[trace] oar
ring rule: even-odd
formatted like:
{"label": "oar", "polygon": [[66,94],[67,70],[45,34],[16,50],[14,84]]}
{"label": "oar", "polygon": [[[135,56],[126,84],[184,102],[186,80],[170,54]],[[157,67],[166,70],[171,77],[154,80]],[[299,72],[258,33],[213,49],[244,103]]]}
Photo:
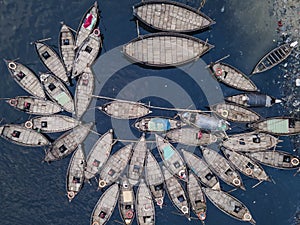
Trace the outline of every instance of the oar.
{"label": "oar", "polygon": [[122,222],[117,220],[114,220],[114,222],[125,225],[126,224]]}
{"label": "oar", "polygon": [[36,41],[30,42],[31,45],[37,42],[44,42],[48,40],[51,40],[51,37],[43,39],[41,39]]}
{"label": "oar", "polygon": [[253,188],[257,187],[259,185],[264,181],[262,180],[261,179],[258,183],[251,187]]}
{"label": "oar", "polygon": [[211,65],[211,64],[215,64],[221,61],[222,61],[227,58],[230,57],[230,54],[227,55],[217,60],[213,63],[212,63],[209,65],[208,65],[205,67],[206,69],[210,67]]}
{"label": "oar", "polygon": [[61,25],[65,25],[72,31],[73,31],[76,35],[77,31],[64,23],[64,21],[61,21],[60,23]]}

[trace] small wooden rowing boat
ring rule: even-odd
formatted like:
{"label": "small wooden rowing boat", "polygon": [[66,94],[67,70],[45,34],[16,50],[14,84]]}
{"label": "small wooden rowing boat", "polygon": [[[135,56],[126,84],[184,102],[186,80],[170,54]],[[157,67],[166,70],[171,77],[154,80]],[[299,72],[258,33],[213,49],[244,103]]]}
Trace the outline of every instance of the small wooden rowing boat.
{"label": "small wooden rowing boat", "polygon": [[104,134],[99,138],[90,151],[87,157],[87,164],[85,170],[85,177],[88,181],[89,180],[95,176],[106,162],[108,159],[110,155],[113,143],[113,130],[110,130]]}
{"label": "small wooden rowing boat", "polygon": [[219,209],[228,215],[236,219],[243,221],[250,222],[251,224],[255,224],[255,222],[252,217],[250,212],[246,206],[241,202],[240,201],[229,194],[220,190],[214,190],[210,188],[203,188],[203,191],[210,201]]}
{"label": "small wooden rowing boat", "polygon": [[242,180],[239,174],[224,157],[219,154],[214,150],[213,150],[206,148],[202,148],[202,153],[203,157],[209,166],[212,171],[226,183],[229,185],[245,190]]}
{"label": "small wooden rowing boat", "polygon": [[119,150],[111,156],[109,158],[105,165],[102,168],[100,172],[100,177],[98,185],[101,189],[107,186],[108,186],[117,180],[125,169],[128,164],[129,161],[131,156],[133,144],[128,144]]}
{"label": "small wooden rowing boat", "polygon": [[138,225],[154,225],[155,223],[155,210],[153,202],[151,197],[151,193],[149,189],[145,183],[143,179],[141,181],[138,188],[136,196],[136,203],[137,217],[137,221]]}
{"label": "small wooden rowing boat", "polygon": [[170,130],[175,129],[181,128],[184,124],[180,121],[171,118],[157,117],[147,117],[136,121],[134,125],[135,128],[142,132],[165,132]]}
{"label": "small wooden rowing boat", "polygon": [[102,45],[102,41],[100,31],[97,27],[84,41],[80,47],[78,48],[74,61],[72,74],[72,78],[74,78],[80,75],[89,67],[93,64],[99,53],[100,49]]}
{"label": "small wooden rowing boat", "polygon": [[75,56],[75,42],[74,37],[72,32],[68,26],[64,24],[62,24],[59,37],[59,44],[60,54],[64,63],[66,70],[68,74],[71,74],[73,63]]}
{"label": "small wooden rowing boat", "polygon": [[43,43],[39,42],[35,42],[35,47],[40,59],[48,70],[52,72],[55,76],[61,80],[66,84],[69,85],[69,78],[68,78],[66,69],[61,59],[57,53],[51,48],[47,45]]}
{"label": "small wooden rowing boat", "polygon": [[218,178],[211,170],[204,160],[198,157],[192,153],[182,149],[181,151],[182,151],[184,158],[190,170],[192,170],[197,176],[202,184],[213,189],[220,190],[220,184]]}
{"label": "small wooden rowing boat", "polygon": [[215,23],[215,22],[203,13],[198,10],[184,4],[178,2],[168,1],[164,1],[161,0],[157,1],[143,1],[133,6],[133,15],[142,22],[151,28],[162,31],[171,32],[183,32],[183,33],[199,31],[208,27]]}
{"label": "small wooden rowing boat", "polygon": [[229,121],[235,122],[246,123],[258,121],[260,119],[260,115],[252,110],[246,108],[235,104],[229,103],[221,103],[210,106],[210,109],[220,117]]}
{"label": "small wooden rowing boat", "polygon": [[182,186],[178,180],[173,176],[165,166],[162,166],[162,171],[165,179],[166,189],[169,197],[175,207],[184,215],[190,220],[190,215],[189,204],[186,193],[185,192]]}
{"label": "small wooden rowing boat", "polygon": [[27,128],[35,130],[39,132],[46,133],[50,133],[61,132],[69,130],[75,127],[81,123],[81,122],[71,117],[63,115],[52,115],[50,116],[41,116],[35,117],[25,122],[24,126]]}
{"label": "small wooden rowing boat", "polygon": [[229,125],[225,120],[221,119],[218,118],[210,114],[204,113],[184,112],[179,114],[178,114],[181,120],[185,123],[192,126],[202,130],[220,132],[225,132],[229,128],[228,124]]}
{"label": "small wooden rowing boat", "polygon": [[229,64],[219,62],[217,63],[211,63],[210,65],[210,69],[217,80],[229,86],[239,90],[248,91],[256,91],[258,90],[255,84],[242,72]]}
{"label": "small wooden rowing boat", "polygon": [[136,185],[139,181],[140,177],[141,177],[144,170],[144,164],[147,150],[147,146],[145,140],[145,135],[143,134],[139,140],[135,145],[133,148],[133,152],[131,158],[131,159],[128,170],[128,178],[131,185]]}
{"label": "small wooden rowing boat", "polygon": [[201,129],[190,127],[183,127],[180,129],[176,129],[169,131],[166,133],[166,137],[172,142],[184,144],[190,146],[204,146],[208,145],[217,141],[217,136],[213,134],[209,133],[205,133],[200,130]]}
{"label": "small wooden rowing boat", "polygon": [[34,147],[38,147],[48,145],[50,144],[49,140],[46,137],[39,133],[30,129],[28,129],[20,125],[11,124],[8,124],[0,126],[0,136],[5,139],[15,144],[25,146]]}
{"label": "small wooden rowing boat", "polygon": [[132,224],[135,214],[135,198],[133,188],[131,184],[129,182],[126,176],[125,176],[121,178],[120,187],[119,203],[118,201],[120,215],[122,218],[125,224],[128,225]]}
{"label": "small wooden rowing boat", "polygon": [[82,145],[79,145],[77,149],[74,153],[70,161],[67,174],[67,181],[66,186],[67,192],[67,196],[70,202],[77,195],[81,189],[83,185],[84,179],[84,169],[86,164],[85,159],[85,154]]}
{"label": "small wooden rowing boat", "polygon": [[133,119],[145,116],[151,112],[147,106],[141,103],[135,102],[129,102],[115,100],[97,108],[99,109],[109,116],[114,118],[121,119]]}
{"label": "small wooden rowing boat", "polygon": [[251,152],[245,153],[245,154],[258,162],[268,166],[273,167],[280,169],[293,169],[298,168],[300,167],[300,163],[299,162],[300,158],[299,157],[286,152],[274,150],[267,150],[269,151],[255,152]]}
{"label": "small wooden rowing boat", "polygon": [[272,68],[280,63],[286,59],[291,53],[293,49],[293,47],[295,47],[296,42],[292,43],[286,43],[279,46],[272,50],[268,53],[261,59],[259,61],[256,65],[252,72],[252,74],[260,73],[268,70]]}
{"label": "small wooden rowing boat", "polygon": [[290,117],[273,117],[260,121],[259,121],[255,123],[249,124],[249,127],[259,131],[269,133],[275,135],[295,135],[300,133],[300,120]]}
{"label": "small wooden rowing boat", "polygon": [[172,33],[166,32],[168,33],[156,33],[139,36],[123,46],[123,51],[124,55],[135,62],[148,66],[161,67],[166,67],[177,66],[191,62],[199,58],[210,50],[213,46],[203,41],[192,36],[184,35],[185,34]]}
{"label": "small wooden rowing boat", "polygon": [[84,41],[94,29],[98,23],[99,18],[99,14],[97,1],[95,1],[95,2],[87,11],[82,18],[82,20],[81,20],[78,28],[76,34],[76,41],[75,45],[77,49]]}
{"label": "small wooden rowing boat", "polygon": [[27,67],[20,63],[10,60],[4,60],[12,77],[23,89],[29,93],[34,96],[42,99],[46,99],[46,96],[42,85],[37,77],[33,71]]}
{"label": "small wooden rowing boat", "polygon": [[243,133],[239,134],[231,135],[226,139],[225,138],[222,142],[222,146],[231,150],[239,152],[247,152],[262,151],[267,149],[274,148],[280,141],[279,139],[269,134],[263,133],[259,133],[254,131],[254,132]]}
{"label": "small wooden rowing boat", "polygon": [[93,125],[93,123],[88,123],[86,124],[77,126],[71,130],[67,132],[66,132],[54,141],[47,151],[46,154],[44,161],[49,162],[62,159],[74,151],[78,146],[80,144],[83,142],[89,133]]}
{"label": "small wooden rowing boat", "polygon": [[187,172],[184,160],[183,159],[180,155],[179,153],[174,146],[173,146],[166,140],[160,136],[159,135],[155,135],[156,139],[156,145],[159,153],[166,167],[171,173],[173,175],[182,180],[186,182],[187,180]]}
{"label": "small wooden rowing boat", "polygon": [[73,113],[74,111],[74,102],[72,97],[69,91],[68,90],[60,80],[49,74],[41,74],[40,77],[42,83],[44,87],[46,92],[51,99],[52,100],[58,104],[65,110],[68,112]]}
{"label": "small wooden rowing boat", "polygon": [[90,225],[104,225],[107,223],[111,216],[116,206],[119,195],[119,188],[118,184],[115,184],[110,187],[103,193],[95,206],[91,216]]}
{"label": "small wooden rowing boat", "polygon": [[165,191],[164,190],[164,178],[162,172],[158,163],[153,155],[150,151],[148,151],[146,160],[145,165],[145,176],[146,182],[152,194],[157,205],[161,208],[162,208],[164,200]]}
{"label": "small wooden rowing boat", "polygon": [[13,107],[23,112],[25,112],[29,114],[42,115],[51,115],[62,111],[62,108],[57,104],[51,101],[45,100],[30,96],[17,96],[17,97],[7,100],[7,103]]}
{"label": "small wooden rowing boat", "polygon": [[190,173],[189,176],[189,180],[187,186],[187,191],[191,206],[192,209],[195,214],[196,214],[200,221],[204,221],[206,218],[206,208],[207,210],[206,204],[206,200],[201,188],[201,186],[198,181],[198,178],[192,173]]}
{"label": "small wooden rowing boat", "polygon": [[277,103],[281,103],[282,101],[279,99],[277,99],[268,95],[259,93],[242,93],[244,94],[239,94],[227,97],[228,98],[225,98],[226,101],[240,105],[248,107],[270,107]]}
{"label": "small wooden rowing boat", "polygon": [[270,179],[262,167],[257,163],[248,157],[240,153],[233,151],[230,150],[223,147],[222,149],[223,153],[228,160],[235,166],[235,168],[245,175],[249,177],[254,179],[258,179],[260,181],[270,181]]}
{"label": "small wooden rowing boat", "polygon": [[94,76],[92,70],[88,67],[79,78],[76,84],[75,97],[74,95],[75,111],[75,115],[79,120],[81,117],[86,111],[92,99],[91,95],[93,94],[94,88]]}

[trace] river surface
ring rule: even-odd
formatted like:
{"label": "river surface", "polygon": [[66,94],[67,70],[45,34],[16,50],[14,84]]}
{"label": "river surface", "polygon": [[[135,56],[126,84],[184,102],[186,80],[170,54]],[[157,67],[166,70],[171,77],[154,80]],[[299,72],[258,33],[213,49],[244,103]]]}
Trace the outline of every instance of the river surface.
{"label": "river surface", "polygon": [[[140,100],[145,103],[165,107],[190,107],[190,100],[194,107],[205,110],[213,100],[209,98],[218,95],[216,99],[239,92],[223,85],[211,88],[217,82],[206,80],[207,71],[202,66],[230,54],[226,62],[249,74],[256,63],[265,53],[276,46],[278,39],[276,31],[277,22],[272,15],[272,11],[267,1],[255,0],[248,1],[232,0],[209,0],[201,10],[217,22],[210,29],[193,35],[216,46],[199,61],[200,65],[199,76],[204,76],[197,84],[193,68],[199,64],[192,63],[181,68],[158,70],[140,67],[127,62],[121,54],[121,46],[137,36],[136,24],[133,20],[131,7],[139,1],[127,0],[104,0],[99,2],[102,17],[100,28],[104,38],[104,45],[101,55],[94,68],[97,79],[97,95],[103,95],[131,100]],[[55,225],[68,224],[85,225],[89,224],[91,213],[102,192],[97,190],[96,181],[92,181],[92,185],[86,184],[82,190],[72,203],[68,202],[65,189],[65,177],[70,157],[51,164],[42,163],[44,149],[21,147],[0,139],[0,225]],[[30,67],[37,73],[46,71],[30,42],[40,39],[52,37],[48,42],[57,50],[60,21],[63,21],[75,30],[84,12],[93,4],[92,0],[81,1],[29,0],[24,1],[0,0],[0,58],[16,59]],[[299,176],[292,176],[296,171],[286,171],[264,167],[275,183],[266,182],[252,188],[257,182],[243,177],[247,191],[236,190],[231,194],[247,205],[258,225],[283,225],[294,224],[294,217],[300,204]],[[116,138],[137,138],[140,134],[129,126],[133,121],[122,122],[110,119],[99,111],[91,109],[83,119],[86,122],[95,119],[97,132],[102,133],[113,127],[116,131]],[[265,73],[251,77],[262,92],[280,98],[279,84],[282,73],[277,67]],[[176,210],[166,197],[166,206],[161,210],[156,208],[156,225],[171,224],[200,224],[197,220],[187,221],[185,217],[176,215]],[[0,62],[0,72],[2,79],[0,86],[0,98],[11,97],[27,94],[11,78],[3,62]],[[208,201],[207,225],[220,225],[224,224],[237,225],[244,223],[233,219],[220,211]],[[29,119],[28,115],[13,109],[1,100],[0,115],[3,119],[2,123],[22,123]],[[271,108],[255,110],[264,117],[287,114],[285,107],[277,105]],[[280,149],[291,153],[298,154],[289,137],[283,137]],[[108,225],[119,224],[115,221],[122,221],[116,209]],[[152,115],[174,116],[175,112],[154,110]],[[242,132],[246,129],[244,125],[232,124],[232,133]],[[97,138],[91,136],[85,143],[86,153]],[[194,7],[198,7],[199,1],[182,1]],[[124,143],[118,143],[114,146],[113,152],[122,147]],[[104,104],[103,100],[94,100],[92,105]],[[222,188],[227,191],[231,188],[222,182]],[[145,34],[149,32],[140,27],[140,34]],[[54,140],[60,134],[48,136]],[[117,72],[105,77],[116,68]],[[156,149],[152,151],[158,156]],[[74,93],[74,86],[70,89]]]}

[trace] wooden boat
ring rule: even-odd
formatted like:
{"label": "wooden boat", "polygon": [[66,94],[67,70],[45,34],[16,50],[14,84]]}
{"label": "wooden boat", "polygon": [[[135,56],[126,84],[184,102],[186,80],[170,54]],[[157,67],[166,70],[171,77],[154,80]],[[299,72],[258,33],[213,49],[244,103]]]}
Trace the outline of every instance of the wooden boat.
{"label": "wooden boat", "polygon": [[97,27],[84,41],[80,47],[79,47],[75,56],[73,67],[72,75],[72,79],[82,74],[86,69],[86,68],[91,67],[91,66],[97,57],[99,53],[100,49],[102,45],[102,41],[100,31]]}
{"label": "wooden boat", "polygon": [[218,178],[211,170],[204,160],[198,157],[192,153],[182,149],[181,151],[182,151],[184,158],[188,166],[197,176],[202,184],[213,189],[220,190],[220,184]]}
{"label": "wooden boat", "polygon": [[4,60],[12,77],[23,89],[29,93],[34,96],[42,99],[46,99],[46,96],[42,85],[37,77],[33,71],[27,67],[20,63],[10,60]]}
{"label": "wooden boat", "polygon": [[147,150],[147,146],[145,140],[145,135],[143,134],[139,140],[135,145],[133,148],[133,152],[131,158],[131,159],[128,170],[128,175],[129,183],[132,185],[136,185],[139,181],[140,177],[141,177],[144,170],[144,164]]}
{"label": "wooden boat", "polygon": [[70,202],[77,195],[81,189],[83,185],[84,179],[84,169],[86,164],[85,159],[85,153],[83,148],[80,144],[77,149],[74,153],[70,161],[67,174],[67,183],[66,187],[67,191],[67,196]]}
{"label": "wooden boat", "polygon": [[259,131],[269,133],[275,135],[283,135],[281,136],[288,135],[295,135],[300,133],[300,120],[290,117],[272,117],[261,121],[259,121],[255,123],[249,124],[249,127]]}
{"label": "wooden boat", "polygon": [[137,221],[137,225],[154,225],[155,223],[155,210],[153,202],[151,197],[151,193],[149,189],[146,185],[144,181],[145,180],[141,180],[137,191],[136,198]]}
{"label": "wooden boat", "polygon": [[72,32],[68,26],[62,23],[62,26],[60,31],[59,40],[59,44],[60,54],[65,66],[66,70],[68,74],[71,74],[73,63],[75,56],[75,40]]}
{"label": "wooden boat", "polygon": [[235,168],[245,175],[249,177],[254,179],[258,179],[260,181],[270,181],[270,179],[262,167],[257,163],[248,157],[240,153],[233,151],[230,150],[223,147],[222,149],[223,153],[228,160],[235,166]]}
{"label": "wooden boat", "polygon": [[171,118],[157,117],[147,117],[136,121],[134,124],[134,127],[138,129],[139,131],[144,132],[165,132],[173,129],[177,129],[181,128],[182,125],[185,125],[182,122]]}
{"label": "wooden boat", "polygon": [[147,106],[141,103],[135,102],[130,102],[120,101],[116,100],[108,103],[98,108],[99,109],[109,116],[114,118],[121,119],[133,119],[145,116],[151,112]]}
{"label": "wooden boat", "polygon": [[129,144],[119,150],[111,156],[109,158],[105,165],[102,168],[100,172],[100,177],[98,185],[101,189],[109,185],[117,180],[120,176],[128,164],[129,161],[131,156],[133,144]]}
{"label": "wooden boat", "polygon": [[87,68],[79,78],[76,84],[75,97],[74,95],[75,111],[75,115],[79,120],[81,117],[86,111],[92,99],[91,95],[93,94],[94,88],[94,76],[91,69]]}
{"label": "wooden boat", "polygon": [[229,185],[245,190],[242,180],[239,174],[224,157],[219,154],[214,150],[213,150],[206,148],[202,148],[202,153],[203,157],[209,166],[212,171],[221,179],[226,183]]}
{"label": "wooden boat", "polygon": [[86,124],[77,126],[71,130],[67,132],[66,132],[54,141],[47,151],[46,154],[44,161],[49,162],[62,159],[74,151],[78,146],[80,144],[83,142],[89,133],[93,125],[93,123],[88,123]]}
{"label": "wooden boat", "polygon": [[225,98],[226,101],[240,105],[248,107],[270,107],[277,103],[281,103],[282,101],[279,99],[277,99],[268,95],[259,93],[242,93],[244,94],[239,94],[227,97],[228,98]]}
{"label": "wooden boat", "polygon": [[187,186],[187,191],[188,195],[192,210],[196,214],[200,221],[204,221],[206,218],[206,211],[207,209],[206,204],[206,200],[201,188],[201,186],[198,181],[198,179],[193,173],[189,173],[189,180]]}
{"label": "wooden boat", "polygon": [[42,133],[50,133],[61,132],[69,130],[75,127],[81,123],[81,122],[71,117],[63,115],[53,115],[49,116],[41,116],[35,117],[25,122],[24,126],[27,128],[35,130]]}
{"label": "wooden boat", "polygon": [[221,82],[229,86],[239,90],[248,91],[257,91],[258,89],[254,83],[242,72],[229,64],[219,62],[217,63],[211,63],[209,68],[216,79]]}
{"label": "wooden boat", "polygon": [[128,225],[132,224],[135,214],[135,198],[133,188],[129,182],[126,176],[125,176],[121,178],[120,188],[119,203],[119,209],[120,215],[122,218],[125,224]]}
{"label": "wooden boat", "polygon": [[192,126],[202,130],[220,132],[224,132],[229,129],[228,123],[224,120],[216,117],[210,114],[204,113],[184,112],[179,114],[178,114],[181,120],[185,123]]}
{"label": "wooden boat", "polygon": [[84,41],[94,29],[98,23],[99,19],[99,14],[97,1],[95,1],[95,2],[87,11],[84,15],[80,23],[76,33],[76,41],[75,45],[77,49]]}
{"label": "wooden boat", "polygon": [[177,2],[169,1],[163,1],[143,1],[133,6],[133,15],[143,23],[152,28],[156,30],[170,32],[183,32],[183,33],[199,31],[208,27],[215,23],[214,21],[203,13],[189,6]]}
{"label": "wooden boat", "polygon": [[253,132],[243,133],[232,135],[231,135],[226,139],[223,140],[221,145],[224,147],[234,151],[241,152],[247,152],[262,151],[268,149],[273,148],[281,141],[275,137],[269,134],[256,132],[255,131]]}
{"label": "wooden boat", "polygon": [[184,215],[190,220],[190,215],[189,204],[186,193],[185,192],[182,186],[178,180],[173,176],[165,166],[162,166],[162,171],[165,179],[166,189],[169,197],[175,207]]}
{"label": "wooden boat", "polygon": [[220,103],[212,106],[210,106],[210,109],[219,116],[224,119],[228,120],[228,121],[244,123],[257,121],[260,119],[260,115],[252,110],[246,108],[235,104],[229,103]]}
{"label": "wooden boat", "polygon": [[133,61],[147,66],[162,67],[166,67],[177,66],[191,62],[199,58],[204,54],[208,52],[213,46],[208,43],[194,37],[182,34],[174,33],[166,32],[168,33],[161,32],[163,33],[155,33],[139,36],[123,46],[123,52],[126,57]]}
{"label": "wooden boat", "polygon": [[170,142],[172,142],[184,144],[190,146],[204,146],[208,145],[217,141],[217,136],[213,134],[209,133],[202,132],[200,129],[191,127],[183,127],[180,129],[175,129],[167,132],[166,135]]}
{"label": "wooden boat", "polygon": [[214,190],[210,188],[203,188],[202,190],[211,202],[219,209],[228,215],[236,219],[243,221],[250,222],[251,224],[255,224],[256,223],[253,219],[250,212],[246,206],[241,202],[240,201],[229,194],[220,190]]}
{"label": "wooden boat", "polygon": [[183,159],[180,155],[176,148],[172,146],[169,142],[158,135],[155,135],[156,139],[156,145],[159,153],[166,167],[171,173],[173,175],[182,180],[186,182],[187,180],[187,172],[184,160]]}
{"label": "wooden boat", "polygon": [[57,53],[51,48],[47,45],[41,42],[35,42],[35,47],[40,59],[48,70],[52,72],[55,76],[61,80],[66,84],[69,85],[69,78],[68,78],[66,69],[61,59]]}
{"label": "wooden boat", "polygon": [[252,74],[255,74],[263,72],[268,70],[272,68],[280,63],[286,59],[291,53],[293,49],[294,43],[298,44],[295,42],[293,43],[286,43],[279,46],[272,50],[268,53],[261,59],[259,61],[256,65],[252,72]]}
{"label": "wooden boat", "polygon": [[0,136],[5,139],[15,144],[25,146],[34,147],[38,147],[48,145],[50,144],[49,140],[46,137],[39,133],[30,129],[28,129],[20,125],[11,124],[8,124],[0,126]]}
{"label": "wooden boat", "polygon": [[118,184],[115,184],[110,187],[103,193],[95,206],[91,216],[90,225],[104,225],[107,223],[111,216],[116,206],[119,194],[119,188]]}
{"label": "wooden boat", "polygon": [[99,138],[90,151],[87,157],[87,164],[85,170],[85,177],[88,181],[89,180],[94,177],[99,172],[102,167],[107,161],[110,155],[113,143],[113,130],[110,130],[104,134]]}
{"label": "wooden boat", "polygon": [[261,163],[268,166],[273,167],[280,169],[292,169],[299,168],[300,166],[299,162],[300,158],[298,156],[290,154],[286,152],[274,150],[267,150],[269,151],[255,152],[249,152],[244,154],[246,155],[260,163]]}
{"label": "wooden boat", "polygon": [[10,99],[6,101],[6,102],[13,107],[23,112],[25,112],[29,114],[42,115],[46,116],[47,115],[51,115],[62,111],[62,108],[57,104],[51,101],[40,99],[36,97],[28,96],[19,96]]}
{"label": "wooden boat", "polygon": [[46,92],[51,99],[52,100],[58,104],[65,110],[68,112],[73,113],[74,111],[74,102],[72,97],[69,91],[68,90],[60,80],[49,74],[41,74],[40,77],[41,80]]}
{"label": "wooden boat", "polygon": [[145,166],[145,176],[146,182],[154,198],[154,200],[159,207],[162,208],[164,201],[164,197],[165,193],[164,188],[164,177],[161,170],[159,165],[152,153],[148,150]]}

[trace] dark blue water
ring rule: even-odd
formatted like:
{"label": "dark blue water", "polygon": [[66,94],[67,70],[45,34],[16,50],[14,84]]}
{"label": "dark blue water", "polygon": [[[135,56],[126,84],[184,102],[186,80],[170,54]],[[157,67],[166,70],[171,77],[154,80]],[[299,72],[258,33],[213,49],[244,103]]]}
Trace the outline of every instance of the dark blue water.
{"label": "dark blue water", "polygon": [[[88,224],[93,207],[102,193],[96,190],[96,182],[92,181],[92,186],[86,184],[74,201],[70,205],[65,194],[65,175],[70,157],[50,165],[41,163],[44,156],[44,150],[16,146],[1,139],[0,144],[0,224],[7,225],[23,224],[27,225],[54,224]],[[217,22],[210,30],[194,35],[202,39],[207,39],[216,47],[202,58],[207,64],[228,54],[232,55],[226,61],[248,74],[259,59],[264,53],[276,46],[272,39],[276,38],[276,23],[265,4],[258,0],[246,2],[234,0],[227,2],[220,0],[211,0],[206,3],[203,11]],[[0,0],[0,58],[13,59],[17,58],[35,71],[45,71],[30,42],[38,39],[52,37],[48,43],[57,48],[57,38],[61,20],[76,29],[83,13],[94,1],[50,1],[32,0],[24,1]],[[143,68],[136,65],[127,65],[111,76],[109,80],[104,82],[99,69],[95,70],[98,85],[103,87],[97,94],[115,97],[120,96],[129,100],[134,100],[140,97],[143,102],[151,101],[152,105],[190,107],[184,102],[178,101],[175,106],[169,98],[178,94],[180,86],[191,99],[195,106],[204,110],[208,105],[206,84],[201,88],[185,73],[179,69],[155,70]],[[251,187],[257,182],[243,177],[248,191],[236,191],[231,193],[247,205],[258,224],[284,225],[293,223],[293,218],[300,204],[299,185],[299,176],[293,177],[294,171],[283,171],[265,167],[268,174],[275,180],[276,184],[264,183],[253,189]],[[139,1],[121,1],[111,0],[99,2],[103,17],[100,27],[104,37],[104,46],[101,57],[137,36],[136,26],[132,19],[131,6]],[[262,92],[281,98],[277,83],[282,72],[277,67],[264,74],[251,77]],[[200,224],[197,220],[187,221],[184,217],[173,214],[176,210],[167,198],[164,210],[156,210],[156,224]],[[0,72],[2,79],[0,85],[0,98],[27,94],[11,79],[3,62],[0,62]],[[231,218],[221,212],[208,202],[207,225],[227,224],[236,225],[243,223]],[[3,123],[22,123],[28,119],[28,115],[14,110],[1,100],[0,114],[4,119]],[[98,133],[103,133],[117,123],[97,111],[90,111],[96,119]],[[256,109],[263,117],[286,114],[284,107],[279,105],[269,109]],[[289,137],[285,137],[281,150],[293,152],[294,148]],[[142,82],[145,87],[134,86],[126,89],[123,88],[141,78],[145,78]],[[220,85],[225,97],[239,92]],[[174,116],[176,113],[154,110],[153,115]],[[117,224],[114,220],[121,221],[117,209],[108,224]],[[136,138],[139,134],[129,126],[131,122],[126,121],[124,130],[129,129]],[[241,125],[233,124],[233,133],[240,132],[245,128]],[[104,65],[109,69],[117,64],[116,57]],[[90,143],[86,143],[86,152],[97,138],[91,136]],[[157,77],[164,82],[153,85],[153,77]],[[197,1],[187,1],[190,5],[197,7]],[[116,143],[114,151],[121,147],[123,143]],[[144,96],[154,90],[160,90],[155,94]],[[222,182],[222,186],[226,191],[231,189]],[[148,33],[141,28],[141,34]],[[169,97],[160,96],[161,92]],[[119,135],[123,135],[121,126]],[[99,100],[97,104],[104,103]],[[225,10],[221,12],[223,5]],[[170,87],[179,88],[174,90]],[[165,88],[165,92],[160,91]]]}

